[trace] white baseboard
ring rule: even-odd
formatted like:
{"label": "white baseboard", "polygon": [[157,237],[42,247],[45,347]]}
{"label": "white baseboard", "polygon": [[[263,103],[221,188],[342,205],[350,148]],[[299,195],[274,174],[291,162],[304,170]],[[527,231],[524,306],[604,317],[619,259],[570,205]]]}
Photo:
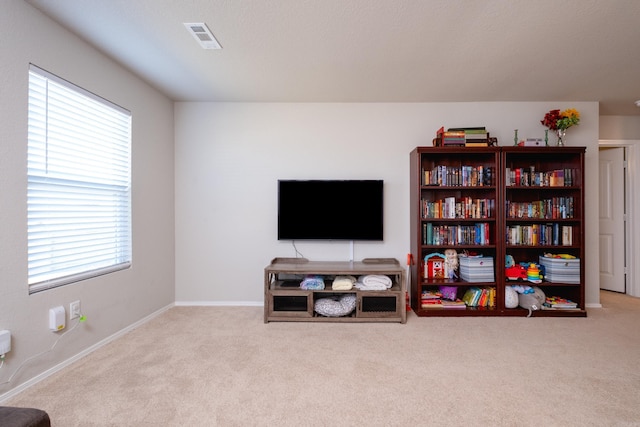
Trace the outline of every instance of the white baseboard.
{"label": "white baseboard", "polygon": [[0,396],[0,403],[7,401],[30,387],[36,384],[57,372],[67,367],[82,358],[91,353],[151,320],[174,306],[174,304],[170,304],[134,323],[106,338],[89,347],[77,354],[14,388],[5,393]]}
{"label": "white baseboard", "polygon": [[240,306],[259,307],[263,307],[264,305],[263,301],[176,301],[174,306],[234,306],[238,307]]}

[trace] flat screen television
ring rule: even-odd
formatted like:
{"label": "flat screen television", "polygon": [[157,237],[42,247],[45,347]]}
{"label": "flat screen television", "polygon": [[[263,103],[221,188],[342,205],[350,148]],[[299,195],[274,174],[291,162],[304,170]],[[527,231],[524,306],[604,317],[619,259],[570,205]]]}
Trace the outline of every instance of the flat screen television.
{"label": "flat screen television", "polygon": [[383,180],[278,180],[278,240],[354,240],[383,241]]}

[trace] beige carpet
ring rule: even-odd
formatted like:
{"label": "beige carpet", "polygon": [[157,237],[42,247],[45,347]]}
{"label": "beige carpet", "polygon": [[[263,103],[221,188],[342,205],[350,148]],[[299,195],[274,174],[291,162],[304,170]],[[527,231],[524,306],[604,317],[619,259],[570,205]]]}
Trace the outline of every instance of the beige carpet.
{"label": "beige carpet", "polygon": [[37,407],[48,411],[55,427],[80,426],[407,426],[411,425],[486,426],[640,426],[640,299],[603,292],[603,309],[590,309],[588,318],[418,318],[410,312],[407,324],[263,323],[261,307],[176,307],[13,398],[9,405]]}

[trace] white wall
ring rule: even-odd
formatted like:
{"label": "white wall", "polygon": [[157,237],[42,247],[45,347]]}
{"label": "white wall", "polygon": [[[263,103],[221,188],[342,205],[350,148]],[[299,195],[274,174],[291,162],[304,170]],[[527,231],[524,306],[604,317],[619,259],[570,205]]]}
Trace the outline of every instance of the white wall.
{"label": "white wall", "polygon": [[[291,243],[276,240],[276,180],[282,178],[379,178],[385,180],[385,241],[381,243],[355,243],[355,259],[371,256],[396,257],[402,261],[409,249],[408,154],[415,146],[430,145],[437,127],[486,125],[502,145],[511,145],[516,127],[521,138],[543,135],[539,121],[550,108],[576,107],[583,113],[583,124],[569,131],[569,145],[587,145],[587,303],[598,304],[597,219],[597,169],[598,103],[288,104],[240,104],[178,103],[174,107],[170,100],[21,0],[3,1],[0,16],[0,190],[0,329],[10,329],[14,344],[0,372],[2,384],[21,367],[10,383],[0,385],[0,401],[15,389],[145,317],[177,301],[204,303],[262,303],[263,268],[275,256],[295,256]],[[27,291],[26,224],[26,178],[27,72],[31,62],[133,111],[133,265],[131,269],[29,296]],[[54,305],[67,305],[78,298],[89,320],[43,357],[26,360],[50,348],[60,335],[47,330],[47,310]],[[320,243],[299,242],[298,249],[309,259],[349,259],[349,244],[336,242]]]}
{"label": "white wall", "polygon": [[599,134],[601,140],[640,140],[640,116],[600,116],[600,125]]}
{"label": "white wall", "polygon": [[[272,258],[279,256],[291,257],[296,255],[290,242],[278,242],[276,235],[277,179],[340,178],[383,179],[385,183],[385,239],[383,243],[355,243],[355,258],[372,257],[395,257],[404,262],[409,249],[409,152],[417,146],[430,145],[438,127],[486,126],[502,145],[513,145],[514,129],[519,129],[519,138],[544,137],[544,128],[539,122],[551,108],[577,108],[582,114],[582,124],[567,131],[568,145],[587,145],[586,166],[586,250],[587,304],[599,304],[597,186],[598,104],[581,102],[569,103],[509,103],[288,104],[250,103],[217,104],[213,103],[177,103],[175,107],[176,147],[176,303],[263,303],[263,270]],[[349,243],[297,242],[297,249],[311,260],[349,260]]]}
{"label": "white wall", "polygon": [[[0,384],[4,382],[18,370],[10,383],[0,385],[0,400],[22,384],[140,320],[174,303],[174,279],[173,114],[172,102],[138,78],[62,28],[23,1],[2,1],[0,20],[0,182],[0,329],[10,329],[13,339],[12,348],[0,372]],[[26,188],[27,106],[28,68],[30,62],[131,110],[133,119],[132,172],[133,242],[133,265],[130,269],[29,296],[27,288]],[[47,319],[49,307],[64,305],[67,310],[70,302],[79,299],[88,321],[60,341],[52,352],[24,363],[29,358],[50,348],[61,334],[49,332]]]}

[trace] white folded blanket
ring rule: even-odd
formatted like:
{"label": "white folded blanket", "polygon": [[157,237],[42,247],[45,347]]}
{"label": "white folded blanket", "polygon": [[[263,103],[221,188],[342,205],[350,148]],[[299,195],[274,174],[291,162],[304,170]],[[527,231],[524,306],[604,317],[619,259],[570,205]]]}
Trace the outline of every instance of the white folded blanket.
{"label": "white folded blanket", "polygon": [[360,277],[354,286],[360,290],[385,290],[389,289],[392,285],[392,281],[388,276],[382,275],[365,275]]}
{"label": "white folded blanket", "polygon": [[384,285],[386,289],[392,287],[392,281],[388,276],[384,275],[367,275],[361,278],[362,283],[367,286],[373,286]]}
{"label": "white folded blanket", "polygon": [[352,289],[355,282],[356,282],[356,278],[352,276],[336,276],[332,284],[332,290],[348,290]]}
{"label": "white folded blanket", "polygon": [[364,282],[358,281],[355,285],[356,288],[363,291],[370,290],[388,290],[387,286],[381,283],[366,284],[362,283]]}

